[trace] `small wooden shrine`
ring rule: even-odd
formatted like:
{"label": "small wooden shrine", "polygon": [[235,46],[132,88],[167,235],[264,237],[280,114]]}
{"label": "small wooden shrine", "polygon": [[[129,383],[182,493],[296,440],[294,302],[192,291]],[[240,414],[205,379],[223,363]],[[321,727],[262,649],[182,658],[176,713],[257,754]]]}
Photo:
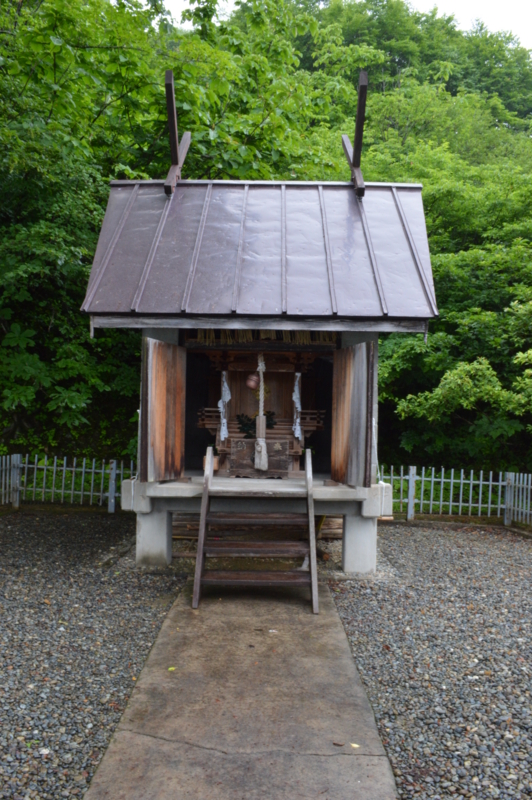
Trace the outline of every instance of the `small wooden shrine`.
{"label": "small wooden shrine", "polygon": [[298,513],[341,514],[344,518],[344,569],[368,573],[375,568],[377,517],[391,511],[391,493],[377,478],[378,380],[378,334],[390,332],[426,332],[428,323],[437,313],[420,184],[365,183],[360,169],[367,76],[362,72],[354,144],[344,135],[343,144],[353,179],[349,182],[181,180],[181,171],[191,138],[187,132],[179,141],[172,74],[167,72],[166,84],[172,164],[166,180],[113,180],[83,308],[93,327],[125,327],[143,330],[138,479],[123,484],[122,505],[137,512],[137,557],[140,562],[162,564],[171,558],[171,512],[202,510],[206,530],[212,513]]}

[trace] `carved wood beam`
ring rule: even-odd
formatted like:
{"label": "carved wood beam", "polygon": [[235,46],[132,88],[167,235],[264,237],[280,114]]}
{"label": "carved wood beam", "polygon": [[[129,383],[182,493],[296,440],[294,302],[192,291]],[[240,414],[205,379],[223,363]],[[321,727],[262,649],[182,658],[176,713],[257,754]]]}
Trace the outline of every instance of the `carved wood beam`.
{"label": "carved wood beam", "polygon": [[176,183],[181,179],[181,170],[185,160],[191,141],[191,136],[190,132],[185,132],[180,142],[179,142],[173,70],[167,70],[165,74],[165,87],[169,132],[171,160],[171,166],[164,185],[165,192],[169,197],[175,190]]}
{"label": "carved wood beam", "polygon": [[351,170],[352,179],[355,185],[355,190],[358,197],[363,197],[365,193],[365,185],[361,169],[361,156],[363,140],[363,134],[368,84],[368,76],[366,71],[362,70],[359,77],[358,98],[354,142],[353,146],[347,134],[342,136],[342,140],[343,148]]}

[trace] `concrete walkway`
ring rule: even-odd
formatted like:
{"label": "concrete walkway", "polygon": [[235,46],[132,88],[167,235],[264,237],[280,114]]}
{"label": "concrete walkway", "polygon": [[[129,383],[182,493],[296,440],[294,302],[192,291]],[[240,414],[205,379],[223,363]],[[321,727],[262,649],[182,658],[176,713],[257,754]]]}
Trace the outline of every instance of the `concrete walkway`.
{"label": "concrete walkway", "polygon": [[395,800],[395,782],[341,624],[327,586],[320,585],[320,616],[313,616],[306,592],[239,591],[216,590],[206,593],[198,611],[191,610],[189,587],[179,596],[166,619],[110,745],[84,800],[296,800]]}

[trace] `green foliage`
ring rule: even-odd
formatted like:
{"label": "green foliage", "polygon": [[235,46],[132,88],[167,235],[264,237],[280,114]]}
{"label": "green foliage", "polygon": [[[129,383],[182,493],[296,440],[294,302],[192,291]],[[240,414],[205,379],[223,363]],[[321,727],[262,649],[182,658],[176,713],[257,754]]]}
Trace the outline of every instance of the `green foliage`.
{"label": "green foliage", "polygon": [[[238,429],[241,433],[245,434],[244,438],[248,439],[252,439],[256,438],[256,416],[252,418],[245,414],[237,414],[236,416],[238,425]],[[270,430],[274,428],[276,423],[276,415],[274,411],[265,411],[266,423],[266,428]]]}
{"label": "green foliage", "polygon": [[91,339],[86,317],[79,313],[106,203],[109,177],[164,177],[169,163],[163,74],[174,69],[180,130],[192,130],[193,142],[185,166],[186,176],[201,178],[282,179],[349,179],[339,133],[353,133],[358,69],[369,69],[370,87],[363,159],[366,180],[422,181],[440,317],[431,327],[426,343],[421,336],[384,336],[380,346],[381,460],[532,469],[532,139],[532,59],[509,35],[489,33],[481,24],[464,35],[450,17],[418,13],[401,0],[332,0],[322,8],[317,0],[256,0],[241,3],[229,20],[219,20],[215,0],[193,0],[187,15],[193,31],[174,27],[159,0],[144,4],[137,0],[7,0],[0,7],[0,179],[0,449],[101,456],[135,455],[140,338],[134,332],[100,331]]}
{"label": "green foliage", "polygon": [[[458,31],[452,17],[437,15],[436,9],[426,14],[415,11],[402,0],[331,0],[320,14],[324,24],[336,23],[341,26],[345,44],[365,44],[383,51],[387,61],[372,76],[373,87],[386,91],[401,85],[405,78],[413,77],[421,83],[443,81],[454,96],[460,89],[470,92],[497,94],[507,109],[523,118],[529,117],[532,111],[532,63],[529,51],[519,45],[515,37],[504,33],[490,33],[483,24],[477,24],[467,35]],[[311,62],[305,54],[310,67]]]}
{"label": "green foliage", "polygon": [[105,0],[50,0],[25,3],[6,2],[0,9],[0,92],[5,101],[0,117],[0,180],[3,190],[0,211],[0,328],[3,337],[0,352],[0,443],[5,450],[35,448],[64,453],[83,452],[99,455],[134,454],[138,397],[139,340],[134,332],[108,331],[90,339],[87,319],[79,313],[105,205],[108,177],[163,176],[169,166],[163,77],[165,68],[174,68],[181,130],[191,128],[195,140],[186,167],[194,177],[270,178],[274,176],[299,177],[332,161],[313,132],[302,136],[304,129],[321,125],[331,101],[326,91],[299,73],[293,36],[318,29],[313,18],[268,0],[251,4],[243,15],[244,25],[213,23],[214,4],[197,3],[191,14],[197,29],[185,34],[170,26],[161,6],[128,0],[116,4]]}

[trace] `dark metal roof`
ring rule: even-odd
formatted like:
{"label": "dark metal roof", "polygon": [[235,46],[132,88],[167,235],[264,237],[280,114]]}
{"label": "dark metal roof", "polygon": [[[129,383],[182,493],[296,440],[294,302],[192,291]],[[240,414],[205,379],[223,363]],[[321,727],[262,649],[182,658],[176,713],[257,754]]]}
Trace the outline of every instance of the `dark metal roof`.
{"label": "dark metal roof", "polygon": [[314,318],[339,316],[350,318],[432,318],[437,312],[420,186],[400,184],[366,184],[365,198],[358,199],[351,183],[196,181],[180,181],[169,199],[163,191],[163,181],[115,181],[112,185],[83,308],[91,314],[296,316]]}

